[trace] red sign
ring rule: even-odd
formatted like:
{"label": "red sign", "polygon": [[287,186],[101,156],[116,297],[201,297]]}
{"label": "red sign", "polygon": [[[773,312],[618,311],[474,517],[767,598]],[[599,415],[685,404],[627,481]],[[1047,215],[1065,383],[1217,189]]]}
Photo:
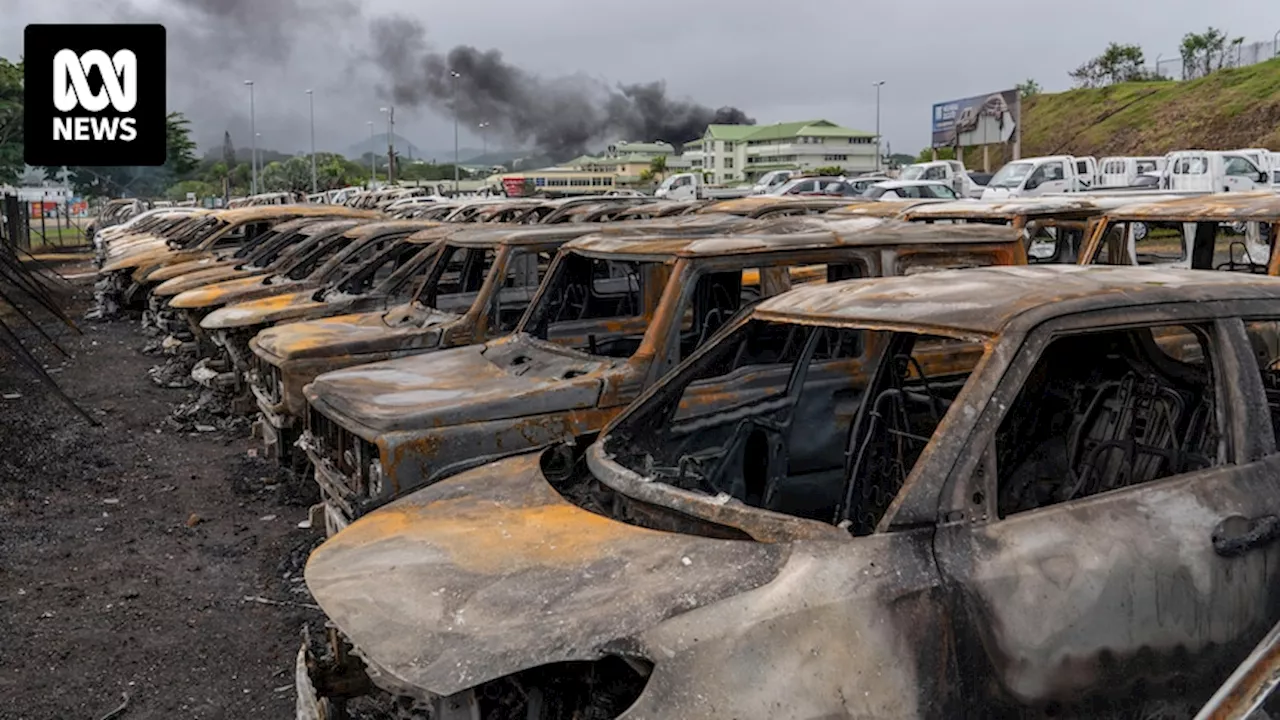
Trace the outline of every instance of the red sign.
{"label": "red sign", "polygon": [[519,197],[523,195],[525,179],[521,177],[514,178],[512,177],[503,178],[503,185],[506,195],[510,197]]}

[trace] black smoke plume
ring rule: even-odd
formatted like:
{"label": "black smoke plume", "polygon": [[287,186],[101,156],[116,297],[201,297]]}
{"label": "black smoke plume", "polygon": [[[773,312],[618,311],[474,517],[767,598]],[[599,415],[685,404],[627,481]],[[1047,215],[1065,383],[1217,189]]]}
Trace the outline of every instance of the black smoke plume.
{"label": "black smoke plume", "polygon": [[401,17],[389,17],[372,20],[373,60],[386,76],[387,90],[396,104],[428,107],[457,118],[471,129],[488,122],[486,131],[531,144],[554,160],[562,160],[584,153],[591,144],[612,138],[647,141],[663,140],[676,146],[701,135],[708,123],[754,124],[754,120],[735,107],[713,109],[694,102],[669,98],[663,81],[612,86],[583,75],[546,79],[505,62],[500,52],[459,45],[444,55],[429,49],[421,22]]}

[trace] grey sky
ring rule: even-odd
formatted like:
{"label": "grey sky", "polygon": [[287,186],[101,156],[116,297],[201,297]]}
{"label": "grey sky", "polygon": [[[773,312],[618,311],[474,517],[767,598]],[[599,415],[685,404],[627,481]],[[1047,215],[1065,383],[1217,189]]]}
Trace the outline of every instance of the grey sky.
{"label": "grey sky", "polygon": [[[1068,3],[1022,0],[844,2],[802,5],[760,0],[651,1],[643,4],[573,0],[455,2],[395,0],[133,0],[132,9],[115,0],[0,0],[0,56],[14,58],[21,53],[23,26],[30,22],[103,22],[131,17],[164,21],[170,29],[169,106],[191,116],[198,142],[219,142],[226,128],[239,146],[249,145],[247,77],[256,80],[257,122],[263,146],[289,152],[307,149],[306,87],[316,88],[317,146],[340,151],[368,135],[368,119],[382,132],[380,71],[360,58],[369,51],[368,21],[397,12],[425,23],[432,48],[441,53],[458,44],[501,50],[506,60],[544,78],[582,73],[614,84],[665,80],[671,97],[692,99],[709,106],[735,105],[762,123],[820,117],[870,131],[875,123],[874,80],[884,80],[881,131],[895,152],[916,152],[928,144],[931,103],[1004,89],[1030,76],[1051,92],[1069,87],[1067,72],[1112,41],[1140,43],[1152,63],[1158,54],[1175,58],[1181,35],[1212,25],[1249,41],[1269,41],[1280,28],[1280,4],[1263,0],[1074,0]],[[397,131],[428,151],[453,148],[452,121],[427,108],[396,107]],[[253,22],[217,24],[217,11],[253,15]],[[463,127],[462,145],[481,145],[474,128]],[[490,137],[490,148],[506,144]]]}

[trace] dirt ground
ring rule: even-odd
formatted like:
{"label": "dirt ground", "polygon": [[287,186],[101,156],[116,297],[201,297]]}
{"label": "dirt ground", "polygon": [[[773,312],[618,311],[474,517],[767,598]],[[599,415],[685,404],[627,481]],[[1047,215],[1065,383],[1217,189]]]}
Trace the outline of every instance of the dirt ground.
{"label": "dirt ground", "polygon": [[[129,698],[118,720],[292,718],[294,660],[303,623],[321,623],[301,580],[301,566],[322,531],[298,529],[312,499],[306,482],[277,480],[272,469],[252,453],[253,443],[245,430],[190,433],[176,430],[165,420],[175,404],[189,399],[192,390],[160,388],[146,374],[161,359],[140,352],[147,339],[133,318],[104,323],[79,322],[83,336],[63,327],[55,336],[72,356],[65,359],[28,329],[24,335],[63,389],[102,425],[92,427],[0,349],[0,719],[102,718]],[[90,301],[92,277],[86,274],[61,296],[71,316],[80,317]],[[88,273],[92,267],[83,263],[58,267],[67,275]],[[286,603],[267,604],[246,597]]]}

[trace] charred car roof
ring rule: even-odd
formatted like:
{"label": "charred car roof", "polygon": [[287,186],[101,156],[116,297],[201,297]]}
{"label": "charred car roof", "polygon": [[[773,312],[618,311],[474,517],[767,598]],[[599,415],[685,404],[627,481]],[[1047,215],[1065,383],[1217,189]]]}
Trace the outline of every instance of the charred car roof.
{"label": "charred car roof", "polygon": [[851,205],[850,198],[760,195],[731,199],[713,203],[699,209],[696,213],[724,213],[751,216],[763,211],[781,210],[790,208],[799,209],[831,209]]}
{"label": "charred car roof", "polygon": [[[366,223],[355,226],[346,232],[346,236],[353,239],[363,239],[387,233],[406,231],[412,232],[430,228],[438,227],[439,223],[423,220],[393,220],[377,222]],[[407,239],[417,241],[416,232]],[[424,243],[430,240],[423,240]]]}
{"label": "charred car roof", "polygon": [[266,205],[262,206],[253,206],[217,211],[215,214],[219,219],[229,223],[235,223],[309,216],[343,216],[359,218],[379,218],[380,214],[370,211],[330,205]]}
{"label": "charred car roof", "polygon": [[1074,215],[1089,217],[1104,214],[1107,210],[1129,205],[1140,199],[1150,203],[1160,203],[1179,198],[1174,195],[1128,195],[1087,196],[1076,194],[1070,195],[992,200],[970,200],[948,201],[913,205],[901,215],[907,220],[918,221],[936,219],[1011,219],[1015,217],[1024,217]]}
{"label": "charred car roof", "polygon": [[1198,220],[1231,222],[1252,221],[1280,221],[1280,195],[1272,191],[1238,192],[1194,196],[1156,202],[1131,203],[1120,206],[1105,214],[1113,220],[1164,221],[1194,221]]}
{"label": "charred car roof", "polygon": [[869,218],[827,219],[788,217],[750,225],[738,232],[713,238],[653,235],[630,237],[606,236],[597,234],[572,241],[564,247],[585,254],[648,256],[658,258],[689,257],[706,257],[795,250],[811,247],[933,244],[1013,243],[1018,241],[1006,228],[975,226],[935,226]]}
{"label": "charred car roof", "polygon": [[941,333],[964,336],[1000,334],[1025,315],[1064,314],[1098,308],[1212,300],[1280,299],[1280,278],[1248,274],[1122,266],[1041,265],[989,267],[803,286],[762,302],[755,310],[757,317],[785,322],[831,325],[869,325],[909,329],[929,328]]}

